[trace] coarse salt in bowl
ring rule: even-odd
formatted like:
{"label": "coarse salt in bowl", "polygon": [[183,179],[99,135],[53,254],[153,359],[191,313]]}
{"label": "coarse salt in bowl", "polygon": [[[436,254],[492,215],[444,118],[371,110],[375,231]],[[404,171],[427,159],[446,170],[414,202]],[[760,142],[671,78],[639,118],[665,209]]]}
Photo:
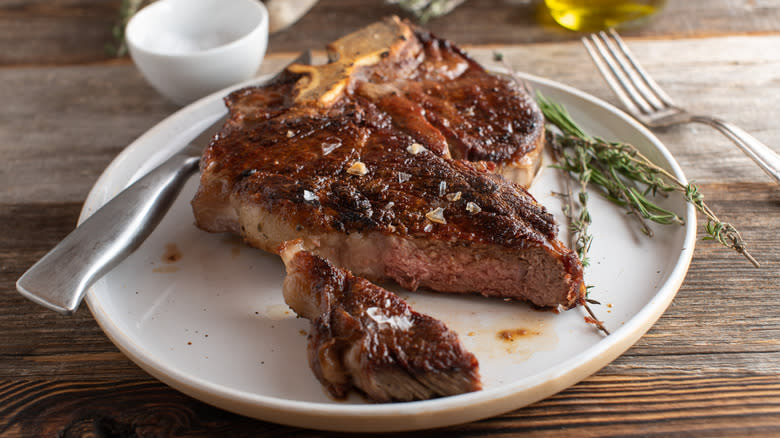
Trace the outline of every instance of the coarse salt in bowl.
{"label": "coarse salt in bowl", "polygon": [[258,0],[158,0],[135,14],[126,27],[125,35],[131,57],[147,81],[160,93],[177,104],[184,105],[216,91],[250,78],[257,72],[266,50],[268,38],[268,14],[264,5]]}

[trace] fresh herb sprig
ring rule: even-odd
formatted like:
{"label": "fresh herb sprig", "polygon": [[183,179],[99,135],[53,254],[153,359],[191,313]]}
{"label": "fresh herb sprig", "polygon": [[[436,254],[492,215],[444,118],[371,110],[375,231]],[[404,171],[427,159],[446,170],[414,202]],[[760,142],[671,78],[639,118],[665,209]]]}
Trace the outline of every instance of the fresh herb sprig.
{"label": "fresh herb sprig", "polygon": [[[583,266],[587,267],[589,263],[588,253],[593,237],[589,232],[589,227],[592,221],[588,208],[588,194],[586,190],[590,173],[585,169],[579,176],[580,190],[578,194],[579,212],[575,218],[576,209],[574,202],[574,198],[571,187],[571,182],[568,178],[564,180],[565,193],[556,193],[563,196],[567,202],[564,206],[563,212],[568,221],[571,240],[571,247],[574,248]],[[590,316],[585,318],[587,322],[594,325],[606,335],[611,334],[591,309],[589,304],[599,305],[599,302],[589,297],[592,286],[586,286],[585,300],[582,305]],[[551,149],[555,160],[560,162],[563,151],[552,134],[547,132],[547,143],[552,145]]]}
{"label": "fresh herb sprig", "polygon": [[[580,188],[577,198],[579,202],[579,209],[575,205],[569,178],[565,180],[565,193],[555,193],[561,196],[567,201],[562,210],[568,221],[571,240],[571,246],[576,252],[583,266],[589,266],[589,259],[588,254],[593,238],[589,231],[589,227],[592,221],[588,207],[589,195],[587,191],[587,186],[592,174],[586,166],[585,156],[581,154],[579,162],[574,158],[569,163],[574,166],[579,166],[578,171],[574,172],[578,177]],[[548,131],[546,143],[550,146],[555,162],[563,161],[563,148],[553,134]]]}
{"label": "fresh herb sprig", "polygon": [[[729,223],[721,222],[706,203],[696,184],[682,182],[669,172],[651,161],[630,144],[621,142],[610,142],[587,134],[577,124],[563,106],[537,93],[537,101],[548,122],[556,127],[559,132],[548,131],[548,135],[559,159],[555,166],[569,173],[581,183],[580,197],[589,183],[597,186],[606,198],[622,207],[639,221],[641,230],[647,235],[653,236],[646,220],[662,224],[684,223],[683,218],[677,214],[661,207],[650,200],[650,196],[675,192],[679,193],[708,219],[703,228],[707,235],[704,239],[714,240],[744,256],[756,267],[760,267],[759,263],[748,251],[745,243],[737,229]],[[582,238],[589,244],[591,236],[579,234],[577,248],[579,255]],[[589,217],[586,204],[580,199],[581,208],[580,217]],[[576,224],[573,231],[577,233]]]}
{"label": "fresh herb sprig", "polygon": [[127,52],[127,48],[125,40],[125,29],[129,21],[140,8],[145,0],[122,0],[120,6],[117,20],[112,29],[112,33],[113,41],[106,44],[105,50],[112,56],[117,57],[123,57]]}

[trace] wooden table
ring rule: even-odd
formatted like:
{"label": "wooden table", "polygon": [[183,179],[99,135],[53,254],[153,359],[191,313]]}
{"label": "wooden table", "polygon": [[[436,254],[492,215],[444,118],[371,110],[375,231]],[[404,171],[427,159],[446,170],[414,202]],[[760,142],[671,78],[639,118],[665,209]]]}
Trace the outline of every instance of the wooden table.
{"label": "wooden table", "polygon": [[[146,85],[129,58],[113,59],[104,53],[119,1],[85,0],[7,0],[0,5],[0,313],[0,436],[325,436],[329,435],[261,422],[216,409],[184,395],[155,380],[132,363],[105,337],[84,305],[74,316],[63,317],[23,299],[15,290],[15,279],[73,228],[86,195],[102,170],[126,145],[177,109]],[[688,125],[656,132],[723,220],[737,224],[762,267],[757,270],[740,257],[709,242],[698,242],[687,278],[669,309],[636,345],[598,373],[548,399],[498,417],[437,431],[412,434],[422,436],[511,436],[522,432],[534,436],[676,435],[709,436],[780,436],[780,190],[754,164],[719,134],[707,127]],[[666,10],[647,26],[624,33],[635,52],[665,89],[692,110],[714,114],[738,124],[780,152],[780,0],[671,0]],[[536,1],[494,2],[471,0],[448,16],[428,23],[431,30],[464,45],[477,59],[486,60],[498,49],[515,68],[568,84],[617,104],[584,52],[577,34],[555,27]],[[278,67],[302,49],[314,47],[398,10],[377,0],[324,0],[292,28],[271,37],[264,73]]]}

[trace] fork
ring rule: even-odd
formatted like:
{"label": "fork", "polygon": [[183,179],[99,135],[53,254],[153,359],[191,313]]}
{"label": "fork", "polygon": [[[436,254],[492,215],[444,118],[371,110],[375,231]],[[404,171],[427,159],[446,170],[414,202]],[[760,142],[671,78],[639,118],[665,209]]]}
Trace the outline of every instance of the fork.
{"label": "fork", "polygon": [[632,115],[643,124],[652,128],[665,127],[692,122],[706,124],[718,130],[731,140],[747,155],[752,159],[770,176],[780,183],[780,155],[740,128],[732,124],[714,117],[692,114],[675,104],[672,100],[640,65],[616,31],[611,29],[607,32],[602,31],[582,38],[582,42],[602,75],[610,87]]}

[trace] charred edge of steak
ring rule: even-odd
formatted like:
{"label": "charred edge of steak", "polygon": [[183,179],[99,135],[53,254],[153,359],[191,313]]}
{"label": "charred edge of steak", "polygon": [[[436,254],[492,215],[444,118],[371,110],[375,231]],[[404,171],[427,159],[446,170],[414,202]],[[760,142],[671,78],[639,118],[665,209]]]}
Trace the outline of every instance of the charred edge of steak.
{"label": "charred edge of steak", "polygon": [[[545,141],[544,128],[544,117],[535,100],[511,78],[505,75],[489,73],[456,44],[436,36],[427,30],[411,24],[416,36],[423,46],[428,63],[455,58],[469,65],[461,75],[462,81],[452,81],[429,85],[430,89],[454,97],[449,105],[445,105],[442,112],[453,120],[441,121],[436,125],[447,137],[452,146],[452,157],[472,161],[489,161],[508,168],[518,167],[534,174],[538,167]],[[505,176],[524,186],[531,185],[528,176],[520,176],[507,171]],[[473,125],[476,129],[464,138],[463,133],[451,128]],[[473,123],[474,117],[494,121],[487,125]],[[513,178],[525,178],[524,182]]]}
{"label": "charred edge of steak", "polygon": [[300,250],[300,244],[289,244],[281,251],[288,273],[284,285],[285,300],[295,312],[311,321],[308,350],[310,365],[315,375],[334,398],[343,398],[355,387],[373,401],[382,402],[420,400],[481,390],[477,359],[462,347],[457,336],[440,321],[412,310],[408,304],[394,294],[346,271],[335,267],[328,261],[311,253]]}

